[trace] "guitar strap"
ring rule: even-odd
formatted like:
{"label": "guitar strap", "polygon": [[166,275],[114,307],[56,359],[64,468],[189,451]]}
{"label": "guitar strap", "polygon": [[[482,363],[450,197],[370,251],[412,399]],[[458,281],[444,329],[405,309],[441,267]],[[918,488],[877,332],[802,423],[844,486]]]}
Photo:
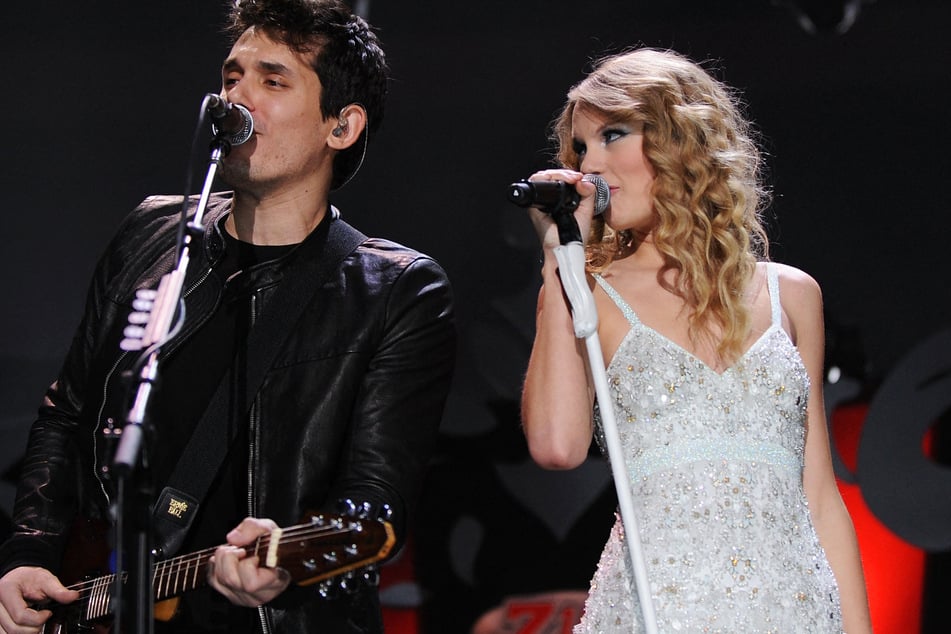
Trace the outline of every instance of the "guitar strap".
{"label": "guitar strap", "polygon": [[153,546],[160,551],[160,557],[170,557],[180,548],[203,500],[233,441],[246,424],[251,406],[277,354],[316,291],[338,267],[367,237],[338,217],[334,208],[328,231],[322,236],[317,235],[301,244],[266,309],[257,319],[248,335],[244,389],[235,394],[229,372],[222,379],[195,429],[153,511]]}

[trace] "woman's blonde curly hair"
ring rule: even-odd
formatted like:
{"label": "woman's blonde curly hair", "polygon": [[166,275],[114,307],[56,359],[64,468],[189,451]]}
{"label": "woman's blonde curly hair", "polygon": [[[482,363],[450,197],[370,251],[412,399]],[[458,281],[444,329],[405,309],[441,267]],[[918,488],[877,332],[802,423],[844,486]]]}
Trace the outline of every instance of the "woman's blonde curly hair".
{"label": "woman's blonde curly hair", "polygon": [[[738,96],[698,65],[674,52],[639,48],[603,59],[591,74],[569,91],[566,105],[554,123],[553,135],[558,147],[557,159],[566,167],[579,170],[580,161],[572,142],[571,116],[576,108],[590,110],[617,122],[635,122],[643,125],[643,152],[656,173],[652,189],[653,209],[659,218],[652,237],[665,262],[659,279],[663,285],[683,299],[691,310],[690,333],[694,340],[722,332],[717,351],[722,361],[734,361],[739,355],[750,331],[751,317],[743,298],[758,259],[768,258],[768,241],[759,215],[767,195],[760,181],[761,157],[749,123],[742,115]],[[622,249],[636,248],[636,237],[627,231],[615,232],[597,216],[587,246],[589,271],[603,271]],[[664,272],[675,270],[674,284],[664,283]]]}

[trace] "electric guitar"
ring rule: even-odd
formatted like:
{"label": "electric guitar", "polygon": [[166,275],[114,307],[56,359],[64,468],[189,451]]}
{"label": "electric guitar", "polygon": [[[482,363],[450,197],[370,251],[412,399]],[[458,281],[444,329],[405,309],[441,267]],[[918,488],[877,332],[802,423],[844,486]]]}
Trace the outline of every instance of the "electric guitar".
{"label": "electric guitar", "polygon": [[[344,515],[321,514],[312,516],[309,522],[273,531],[245,547],[247,555],[259,557],[259,566],[285,569],[297,585],[311,585],[370,565],[386,558],[396,541],[391,524],[383,520],[357,519]],[[67,587],[80,592],[80,598],[66,605],[51,603],[38,607],[53,610],[53,615],[43,627],[40,634],[73,634],[81,632],[110,632],[111,596],[116,577],[115,573],[83,580]],[[180,595],[206,584],[209,561],[216,549],[211,548],[155,562],[152,572],[152,587],[155,604],[154,617],[158,620],[169,621],[174,615]],[[93,549],[101,549],[104,538],[98,537]]]}

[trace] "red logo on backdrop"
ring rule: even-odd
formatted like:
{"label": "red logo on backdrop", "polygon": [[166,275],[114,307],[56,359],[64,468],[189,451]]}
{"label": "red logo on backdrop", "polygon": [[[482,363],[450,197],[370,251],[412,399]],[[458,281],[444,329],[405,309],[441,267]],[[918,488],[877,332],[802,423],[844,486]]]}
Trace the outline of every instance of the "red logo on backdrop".
{"label": "red logo on backdrop", "polygon": [[500,606],[483,615],[472,629],[472,634],[571,634],[573,626],[579,622],[583,608],[586,592],[555,592],[544,594],[509,598]]}

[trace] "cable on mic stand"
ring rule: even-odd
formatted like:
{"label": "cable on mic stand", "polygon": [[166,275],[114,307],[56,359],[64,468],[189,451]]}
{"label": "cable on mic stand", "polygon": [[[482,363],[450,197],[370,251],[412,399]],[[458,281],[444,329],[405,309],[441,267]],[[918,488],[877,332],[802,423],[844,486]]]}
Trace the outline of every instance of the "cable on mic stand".
{"label": "cable on mic stand", "polygon": [[[154,441],[155,427],[147,423],[147,414],[154,387],[159,380],[160,350],[180,329],[184,321],[184,282],[194,243],[203,233],[202,220],[221,161],[231,148],[248,140],[253,130],[253,120],[249,112],[238,104],[228,104],[226,113],[237,107],[242,127],[231,131],[212,126],[214,137],[210,146],[210,157],[201,193],[193,216],[188,220],[191,183],[191,168],[186,175],[186,188],[176,240],[180,248],[177,267],[162,277],[157,290],[143,289],[137,291],[133,312],[120,347],[127,351],[144,350],[131,373],[136,383],[135,394],[108,471],[116,486],[116,499],[111,510],[115,523],[115,582],[109,599],[114,619],[113,634],[149,634],[153,633],[154,593],[152,585],[155,554],[152,548],[152,504],[154,496],[149,469],[147,441]],[[210,93],[205,96],[193,139],[191,156],[194,156],[201,130],[208,121],[209,112],[213,106],[221,107],[222,99]]]}
{"label": "cable on mic stand", "polygon": [[658,634],[657,626],[643,550],[635,514],[631,488],[619,435],[600,342],[597,329],[598,317],[593,295],[585,277],[585,253],[579,227],[573,213],[578,202],[560,203],[546,209],[558,228],[560,246],[553,249],[558,265],[560,281],[571,308],[575,336],[585,341],[589,364],[601,415],[601,420],[627,545],[636,589],[647,634]]}

